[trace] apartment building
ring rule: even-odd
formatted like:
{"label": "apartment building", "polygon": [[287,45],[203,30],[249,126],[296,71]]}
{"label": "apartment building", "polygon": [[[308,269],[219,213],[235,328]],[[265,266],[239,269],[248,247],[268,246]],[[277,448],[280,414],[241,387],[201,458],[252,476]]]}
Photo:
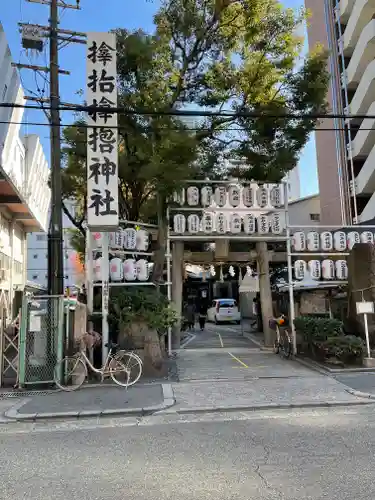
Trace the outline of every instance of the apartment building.
{"label": "apartment building", "polygon": [[[47,234],[43,232],[36,232],[28,235],[27,244],[27,263],[28,261],[27,275],[30,282],[36,283],[43,288],[47,288],[48,282],[48,243]],[[72,289],[81,287],[85,282],[84,272],[76,251],[72,246],[71,241],[71,230],[75,228],[67,215],[63,212],[63,246],[64,268],[64,287]],[[69,200],[64,202],[70,214],[74,217],[74,213],[76,208],[76,204],[74,200]]]}
{"label": "apartment building", "polygon": [[[26,285],[27,277],[27,233],[46,230],[50,198],[50,190],[48,186],[49,168],[39,138],[35,135],[23,136],[21,132],[21,124],[24,112],[22,108],[0,107],[0,327],[15,314],[18,310],[19,299]],[[13,67],[11,54],[2,25],[0,24],[0,103],[10,103],[21,105],[25,104],[24,94],[17,70]]]}
{"label": "apartment building", "polygon": [[[330,51],[329,68],[332,77],[328,99],[331,110],[334,114],[360,115],[375,115],[375,0],[305,0],[306,7],[313,13],[308,28],[309,44],[311,48],[317,43],[323,44]],[[329,131],[318,130],[316,134],[316,144],[322,224],[341,224],[362,223],[375,217],[375,136],[374,119],[355,118],[351,119],[324,120],[319,127],[333,129]]]}

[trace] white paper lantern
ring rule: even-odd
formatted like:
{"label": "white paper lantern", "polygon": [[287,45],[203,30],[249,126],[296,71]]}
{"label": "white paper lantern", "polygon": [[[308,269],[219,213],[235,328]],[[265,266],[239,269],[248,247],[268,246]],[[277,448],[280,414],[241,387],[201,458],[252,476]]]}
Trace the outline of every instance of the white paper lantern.
{"label": "white paper lantern", "polygon": [[280,213],[273,213],[271,217],[271,232],[274,234],[281,234],[283,229],[282,226],[281,221],[281,217]]}
{"label": "white paper lantern", "polygon": [[374,238],[373,233],[369,231],[365,231],[360,234],[360,239],[362,243],[368,243],[373,244],[374,242]]}
{"label": "white paper lantern", "polygon": [[217,206],[222,207],[226,204],[227,198],[226,186],[219,186],[215,188],[215,192],[214,196],[215,198],[215,202]]}
{"label": "white paper lantern", "polygon": [[180,190],[175,192],[173,196],[173,201],[181,206],[185,204],[185,190],[183,189]]}
{"label": "white paper lantern", "polygon": [[296,260],[294,264],[294,272],[296,280],[303,280],[306,274],[307,265],[305,261],[301,260]]}
{"label": "white paper lantern", "polygon": [[147,251],[149,247],[149,243],[150,239],[149,234],[147,231],[141,229],[136,232],[136,249],[141,252],[147,252]]}
{"label": "white paper lantern", "polygon": [[323,260],[321,265],[323,278],[327,280],[333,280],[335,277],[335,266],[333,261],[329,259],[324,259],[326,260]]}
{"label": "white paper lantern", "polygon": [[201,190],[201,200],[202,206],[209,206],[212,204],[213,198],[213,191],[211,186],[204,186]]}
{"label": "white paper lantern", "polygon": [[199,216],[196,214],[193,214],[189,215],[187,220],[188,232],[191,233],[197,233],[199,232],[200,222]]}
{"label": "white paper lantern", "polygon": [[276,208],[282,207],[284,203],[283,202],[284,195],[282,186],[278,185],[271,187],[270,194],[270,205]]}
{"label": "white paper lantern", "polygon": [[259,187],[257,190],[256,196],[257,198],[257,203],[260,208],[263,208],[267,206],[268,204],[268,189],[265,187]]}
{"label": "white paper lantern", "polygon": [[129,258],[124,261],[123,266],[124,277],[126,281],[132,281],[136,280],[137,276],[136,262],[135,259],[133,259]]}
{"label": "white paper lantern", "polygon": [[202,229],[204,233],[208,234],[213,232],[213,215],[210,213],[204,213],[202,219]]}
{"label": "white paper lantern", "polygon": [[134,250],[136,247],[136,235],[137,231],[133,228],[126,228],[124,232],[124,248]]}
{"label": "white paper lantern", "polygon": [[101,282],[102,280],[102,257],[96,258],[93,264],[93,277],[94,281],[98,281]]}
{"label": "white paper lantern", "polygon": [[210,267],[209,271],[211,276],[215,276],[216,274],[215,267],[212,265],[210,265]]}
{"label": "white paper lantern", "polygon": [[353,232],[349,232],[347,236],[348,248],[351,251],[355,244],[360,243],[360,237],[359,232],[355,231],[351,231]]}
{"label": "white paper lantern", "polygon": [[320,237],[318,232],[314,231],[311,231],[307,233],[307,235],[306,242],[308,251],[318,251],[320,248]]}
{"label": "white paper lantern", "polygon": [[253,273],[252,270],[250,266],[246,266],[246,275],[250,277],[254,274]]}
{"label": "white paper lantern", "polygon": [[147,281],[149,277],[149,265],[148,261],[144,259],[141,259],[136,262],[136,276],[138,281]]}
{"label": "white paper lantern", "polygon": [[321,265],[319,260],[310,260],[308,263],[308,268],[310,275],[313,280],[319,280],[321,277]]}
{"label": "white paper lantern", "polygon": [[122,249],[124,246],[125,235],[123,230],[121,229],[118,231],[109,233],[109,247],[113,249]]}
{"label": "white paper lantern", "polygon": [[347,250],[347,238],[345,232],[341,231],[338,231],[334,233],[333,238],[333,244],[335,251],[340,252]]}
{"label": "white paper lantern", "polygon": [[321,248],[323,252],[329,252],[333,250],[333,236],[331,232],[327,231],[323,231],[320,235],[320,242]]}
{"label": "white paper lantern", "polygon": [[339,280],[347,280],[348,278],[348,269],[347,262],[344,260],[339,260],[335,261],[335,266],[336,278]]}
{"label": "white paper lantern", "polygon": [[254,189],[250,186],[245,186],[242,191],[242,200],[245,207],[252,207],[254,204]]}
{"label": "white paper lantern", "polygon": [[232,207],[238,207],[240,204],[240,187],[236,185],[231,185],[229,188],[228,192],[228,196],[229,202]]}
{"label": "white paper lantern", "polygon": [[306,237],[304,232],[300,231],[293,234],[292,239],[292,245],[293,249],[297,252],[302,252],[306,250]]}
{"label": "white paper lantern", "polygon": [[269,220],[267,215],[262,215],[257,218],[258,225],[258,232],[262,234],[268,233],[269,231]]}
{"label": "white paper lantern", "polygon": [[246,214],[244,218],[244,232],[247,234],[251,234],[255,233],[256,228],[255,227],[255,216],[252,214]]}
{"label": "white paper lantern", "polygon": [[241,228],[242,222],[241,216],[238,214],[234,213],[230,215],[230,232],[234,234],[239,233],[241,232]]}
{"label": "white paper lantern", "polygon": [[94,232],[93,231],[92,236],[93,249],[102,248],[103,238],[103,233],[99,232]]}
{"label": "white paper lantern", "polygon": [[216,216],[216,232],[221,234],[226,233],[227,229],[227,222],[226,215],[223,213],[218,213]]}
{"label": "white paper lantern", "polygon": [[232,265],[230,266],[228,271],[230,276],[233,277],[235,276],[235,271],[233,266]]}
{"label": "white paper lantern", "polygon": [[119,282],[123,281],[124,274],[123,271],[123,264],[121,259],[119,258],[114,258],[109,262],[110,280],[113,282]]}
{"label": "white paper lantern", "polygon": [[184,215],[182,214],[176,214],[174,217],[173,222],[174,232],[181,234],[185,233],[186,229],[186,220]]}
{"label": "white paper lantern", "polygon": [[200,197],[199,192],[199,188],[195,186],[191,186],[187,188],[187,204],[190,206],[198,206],[199,204]]}

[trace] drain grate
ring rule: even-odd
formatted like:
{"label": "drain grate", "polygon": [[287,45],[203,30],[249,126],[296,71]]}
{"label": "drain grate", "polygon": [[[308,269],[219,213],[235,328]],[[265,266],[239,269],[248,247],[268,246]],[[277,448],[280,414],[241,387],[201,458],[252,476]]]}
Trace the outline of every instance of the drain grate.
{"label": "drain grate", "polygon": [[50,390],[47,390],[43,391],[22,391],[6,392],[0,393],[0,399],[20,398],[24,397],[41,396],[52,394],[56,392],[57,391]]}

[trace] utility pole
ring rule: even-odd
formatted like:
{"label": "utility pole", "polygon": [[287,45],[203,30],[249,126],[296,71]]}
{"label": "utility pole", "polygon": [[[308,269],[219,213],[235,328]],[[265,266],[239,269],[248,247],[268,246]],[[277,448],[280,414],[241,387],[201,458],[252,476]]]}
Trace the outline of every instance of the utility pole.
{"label": "utility pole", "polygon": [[61,159],[60,118],[59,105],[60,107],[59,88],[58,42],[58,0],[51,0],[50,9],[50,18],[49,22],[50,30],[50,80],[51,130],[51,215],[48,239],[48,292],[52,295],[64,295],[63,242],[62,211]]}
{"label": "utility pole", "polygon": [[[50,6],[49,26],[31,25],[18,23],[31,33],[35,30],[42,36],[50,39],[50,61],[49,68],[29,65],[16,65],[21,69],[31,69],[35,71],[50,72],[50,94],[49,99],[26,96],[26,99],[42,102],[49,102],[51,111],[48,117],[50,122],[51,170],[51,215],[48,236],[48,294],[53,295],[64,295],[63,227],[62,204],[61,148],[61,132],[60,109],[59,78],[59,74],[68,74],[70,73],[59,69],[59,40],[68,43],[86,43],[81,38],[71,38],[76,36],[85,38],[86,34],[59,29],[59,8],[80,10],[80,0],[76,0],[76,5],[67,4],[65,0],[25,0],[31,3],[38,3]],[[25,48],[32,48],[36,38],[32,36],[24,42],[32,44]],[[37,50],[41,51],[43,45],[41,41]],[[70,35],[69,37],[64,37],[59,33]]]}

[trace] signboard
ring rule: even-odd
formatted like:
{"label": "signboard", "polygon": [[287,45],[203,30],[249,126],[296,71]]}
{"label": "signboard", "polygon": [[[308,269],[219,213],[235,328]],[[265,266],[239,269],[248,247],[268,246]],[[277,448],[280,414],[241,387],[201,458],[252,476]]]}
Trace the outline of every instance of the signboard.
{"label": "signboard", "polygon": [[373,314],[374,312],[374,303],[372,302],[356,302],[356,310],[357,314]]}
{"label": "signboard", "polygon": [[86,87],[87,105],[93,109],[88,112],[87,147],[87,222],[90,229],[106,230],[118,227],[119,223],[118,180],[118,150],[117,113],[110,109],[117,107],[116,66],[117,62],[116,51],[116,36],[110,33],[94,32],[88,32],[87,38],[86,69],[87,67]]}

